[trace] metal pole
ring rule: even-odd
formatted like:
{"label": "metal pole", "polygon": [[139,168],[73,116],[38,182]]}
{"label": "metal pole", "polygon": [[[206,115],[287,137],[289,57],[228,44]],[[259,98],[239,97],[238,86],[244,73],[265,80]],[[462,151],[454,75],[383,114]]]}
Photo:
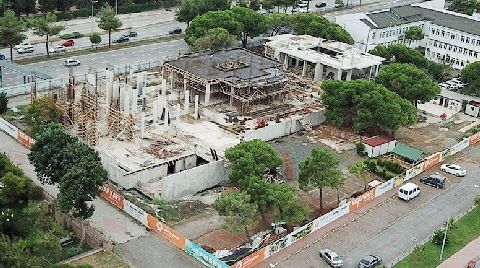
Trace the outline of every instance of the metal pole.
{"label": "metal pole", "polygon": [[449,224],[450,219],[448,219],[445,232],[442,245],[440,256],[440,259],[438,260],[442,261],[443,257],[444,248],[446,241],[447,234],[448,230]]}
{"label": "metal pole", "polygon": [[93,35],[94,27],[94,3],[92,0],[91,5],[91,35]]}

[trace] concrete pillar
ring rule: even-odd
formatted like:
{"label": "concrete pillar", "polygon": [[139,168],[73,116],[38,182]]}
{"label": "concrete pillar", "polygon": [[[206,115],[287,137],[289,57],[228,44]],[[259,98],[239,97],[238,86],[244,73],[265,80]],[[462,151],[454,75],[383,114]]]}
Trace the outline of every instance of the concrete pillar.
{"label": "concrete pillar", "polygon": [[189,113],[189,90],[185,90],[184,97],[184,113],[188,115]]}
{"label": "concrete pillar", "polygon": [[314,82],[321,81],[323,78],[323,65],[321,63],[317,63],[315,66],[314,78]]}
{"label": "concrete pillar", "polygon": [[379,71],[380,65],[376,65],[375,72],[375,78],[377,76]]}
{"label": "concrete pillar", "polygon": [[168,108],[168,104],[165,104],[164,109],[165,113],[164,111],[164,125],[168,130],[169,113]]}
{"label": "concrete pillar", "polygon": [[161,92],[162,95],[166,95],[167,87],[167,83],[166,79],[162,79],[162,85],[161,90],[162,94]]}
{"label": "concrete pillar", "polygon": [[211,84],[209,83],[207,83],[206,86],[205,98],[205,102],[204,105],[207,106],[209,105],[210,100],[211,88]]}
{"label": "concrete pillar", "polygon": [[372,77],[373,70],[373,66],[369,67],[368,76],[367,78],[369,81]]}
{"label": "concrete pillar", "polygon": [[144,136],[145,126],[145,112],[142,112],[141,115],[141,138],[145,137]]}
{"label": "concrete pillar", "polygon": [[305,77],[307,75],[308,67],[308,62],[304,60],[302,72],[302,77]]}
{"label": "concrete pillar", "polygon": [[199,95],[195,95],[194,111],[194,119],[198,119],[199,115]]}
{"label": "concrete pillar", "polygon": [[338,70],[337,68],[336,79],[337,80],[341,80],[342,76],[343,70],[339,68]]}
{"label": "concrete pillar", "polygon": [[158,106],[159,102],[158,99],[156,100],[154,100],[152,104],[153,119],[154,123],[157,123],[159,118],[158,114],[159,114],[158,110]]}
{"label": "concrete pillar", "polygon": [[[300,60],[299,59],[295,59],[295,67],[299,67],[299,64]],[[305,61],[304,60],[304,62],[305,62]]]}
{"label": "concrete pillar", "polygon": [[351,81],[352,73],[353,73],[353,69],[351,69],[347,71],[346,81]]}
{"label": "concrete pillar", "polygon": [[181,104],[177,103],[176,108],[176,124],[178,125],[180,121],[181,109],[180,105]]}
{"label": "concrete pillar", "polygon": [[284,70],[287,70],[288,68],[289,57],[286,53],[285,55],[283,67]]}
{"label": "concrete pillar", "polygon": [[235,93],[235,90],[233,86],[232,85],[230,92],[230,106],[234,105],[233,104],[234,97],[233,97]]}
{"label": "concrete pillar", "polygon": [[106,83],[106,103],[109,107],[110,105],[112,100],[113,88],[113,82],[107,80]]}

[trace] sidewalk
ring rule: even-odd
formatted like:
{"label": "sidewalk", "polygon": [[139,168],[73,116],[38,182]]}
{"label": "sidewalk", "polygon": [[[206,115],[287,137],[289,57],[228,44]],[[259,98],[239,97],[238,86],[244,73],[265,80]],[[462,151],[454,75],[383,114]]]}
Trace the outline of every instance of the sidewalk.
{"label": "sidewalk", "polygon": [[459,251],[446,260],[440,264],[437,268],[448,268],[455,267],[462,268],[467,267],[467,264],[472,260],[477,260],[477,268],[480,264],[480,237],[479,237],[472,241]]}

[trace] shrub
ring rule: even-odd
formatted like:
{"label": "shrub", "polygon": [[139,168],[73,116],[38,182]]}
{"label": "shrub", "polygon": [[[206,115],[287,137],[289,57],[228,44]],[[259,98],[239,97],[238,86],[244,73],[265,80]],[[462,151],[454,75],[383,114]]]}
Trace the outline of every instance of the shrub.
{"label": "shrub", "polygon": [[41,187],[34,184],[32,183],[34,182],[30,182],[27,187],[27,195],[29,200],[37,200],[35,201],[43,200],[44,196],[44,192],[42,188]]}
{"label": "shrub", "polygon": [[476,196],[474,200],[474,204],[477,206],[480,206],[480,194]]}
{"label": "shrub", "polygon": [[377,172],[377,160],[375,159],[369,159],[365,160],[366,162],[367,168],[370,172],[375,173]]}
{"label": "shrub", "polygon": [[7,109],[8,104],[8,100],[6,92],[1,92],[0,95],[0,114],[2,114],[7,111],[8,107]]}
{"label": "shrub", "polygon": [[365,156],[367,154],[363,151],[365,151],[365,145],[361,142],[357,142],[356,144],[356,148],[357,154],[361,156]]}
{"label": "shrub", "polygon": [[[434,232],[432,239],[432,243],[436,244],[437,245],[441,245],[443,244],[443,240],[445,235],[445,230],[439,229]],[[449,241],[448,232],[445,240],[445,244],[448,244]]]}
{"label": "shrub", "polygon": [[64,251],[67,258],[70,258],[75,256],[78,255],[83,252],[83,249],[81,247],[77,246],[75,247],[70,247],[65,249],[65,251]]}
{"label": "shrub", "polygon": [[60,38],[63,39],[75,39],[83,37],[83,34],[82,34],[78,32],[72,32],[72,33],[60,35]]}

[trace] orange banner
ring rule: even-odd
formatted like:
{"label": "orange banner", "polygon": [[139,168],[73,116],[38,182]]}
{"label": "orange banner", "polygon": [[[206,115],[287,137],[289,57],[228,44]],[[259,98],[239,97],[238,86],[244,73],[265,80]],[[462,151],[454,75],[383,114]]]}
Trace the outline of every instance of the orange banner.
{"label": "orange banner", "polygon": [[480,132],[477,133],[471,136],[469,140],[469,144],[472,145],[477,143],[480,142]]}
{"label": "orange banner", "polygon": [[265,248],[261,248],[261,249],[244,258],[233,265],[232,264],[231,268],[247,268],[254,267],[260,263],[265,259]]}
{"label": "orange banner", "polygon": [[17,135],[17,140],[22,144],[29,148],[33,145],[34,141],[30,136],[23,131],[19,129],[18,128]]}
{"label": "orange banner", "polygon": [[441,152],[438,152],[425,159],[423,169],[425,171],[433,167],[439,163],[440,163],[441,157]]}
{"label": "orange banner", "polygon": [[102,188],[101,196],[108,201],[117,207],[123,210],[124,206],[124,197],[120,194],[108,187],[109,186],[104,185]]}
{"label": "orange banner", "polygon": [[183,250],[185,249],[186,239],[183,235],[179,233],[175,230],[169,226],[163,223],[156,218],[148,214],[147,217],[148,226],[151,230],[160,235],[171,242],[172,243],[179,248]]}
{"label": "orange banner", "polygon": [[354,212],[358,210],[360,208],[366,205],[371,202],[375,199],[375,189],[371,189],[360,196],[356,198],[350,202],[350,212]]}

